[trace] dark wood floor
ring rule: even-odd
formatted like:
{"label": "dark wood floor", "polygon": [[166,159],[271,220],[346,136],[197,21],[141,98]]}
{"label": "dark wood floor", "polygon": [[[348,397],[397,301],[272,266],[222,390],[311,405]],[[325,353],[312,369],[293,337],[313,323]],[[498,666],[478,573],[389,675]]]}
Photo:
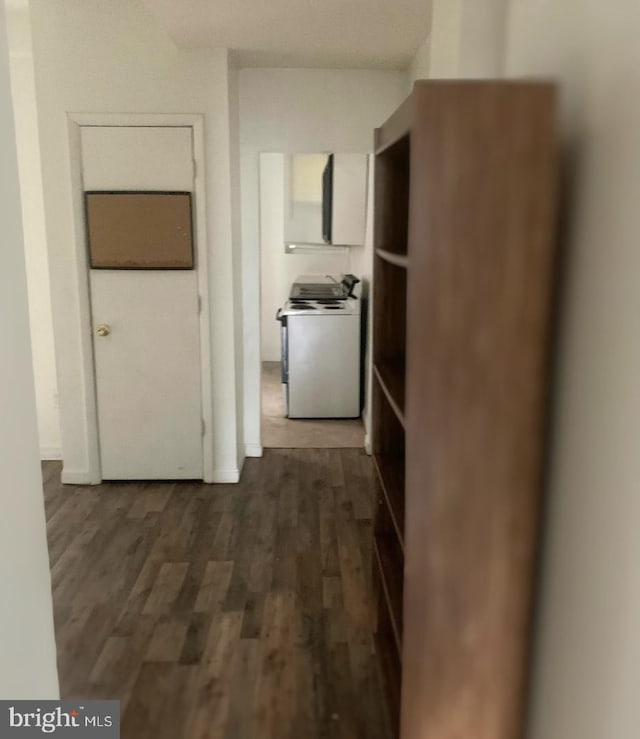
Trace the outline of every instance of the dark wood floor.
{"label": "dark wood floor", "polygon": [[63,697],[120,698],[123,739],[309,739],[325,737],[387,739],[387,727],[370,631],[371,464],[360,449],[271,449],[260,459],[247,460],[240,485],[210,485],[195,483],[112,483],[94,487],[61,486],[59,463],[43,463],[61,692]]}

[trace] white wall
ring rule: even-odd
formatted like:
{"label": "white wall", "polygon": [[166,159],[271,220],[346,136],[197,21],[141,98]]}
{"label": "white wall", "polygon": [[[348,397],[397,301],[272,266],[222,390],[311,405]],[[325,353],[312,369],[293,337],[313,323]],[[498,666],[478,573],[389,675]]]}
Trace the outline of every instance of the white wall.
{"label": "white wall", "polygon": [[[371,455],[372,447],[371,429],[372,425],[372,376],[373,372],[372,353],[373,320],[372,299],[375,286],[371,283],[363,286],[363,298],[366,298],[366,314],[363,320],[367,327],[367,341],[365,349],[365,373],[364,380],[365,386],[364,390],[365,394],[363,418],[365,427],[365,450]],[[364,262],[371,265],[373,260],[374,228],[374,211],[373,207],[375,174],[375,156],[370,156],[370,165],[368,169],[368,203],[365,228],[365,241],[361,256]],[[355,274],[364,272],[364,267],[360,268],[352,257],[352,268]]]}
{"label": "white wall", "polygon": [[[242,246],[244,319],[245,323],[244,342],[245,439],[247,446],[257,453],[260,448],[260,386],[259,163],[259,152],[371,152],[373,145],[373,129],[383,123],[402,101],[406,93],[406,75],[401,72],[355,70],[284,69],[242,69],[240,73],[240,139],[242,187]],[[351,248],[351,259],[362,266],[360,273],[369,280],[371,259],[364,256],[365,246]]]}
{"label": "white wall", "polygon": [[286,287],[282,276],[284,257],[284,155],[279,153],[264,153],[260,155],[259,186],[259,243],[260,273],[260,316],[261,320],[260,341],[260,361],[280,361],[280,352],[279,324],[275,319],[276,312],[282,305],[287,296]]}
{"label": "white wall", "polygon": [[640,333],[637,326],[640,313],[640,92],[640,17],[637,0],[597,4],[579,0],[513,0],[507,40],[507,71],[510,76],[541,76],[557,78],[561,85],[564,149],[566,278],[563,285],[548,521],[530,739],[636,739],[640,734],[640,534],[640,455],[637,448],[640,437]]}
{"label": "white wall", "polygon": [[41,459],[61,459],[61,441],[50,287],[41,175],[36,102],[28,5],[24,6],[7,11],[11,76],[23,219],[30,320],[40,449]]}
{"label": "white wall", "polygon": [[490,78],[502,76],[504,67],[505,38],[509,4],[509,0],[486,0],[480,3],[475,0],[464,0],[463,8],[457,76],[472,78]]}
{"label": "white wall", "polygon": [[75,251],[83,248],[83,236],[74,232],[69,133],[66,116],[68,112],[131,113],[202,113],[205,117],[207,215],[213,368],[214,463],[217,480],[231,480],[238,475],[234,325],[233,317],[234,295],[228,58],[227,50],[178,50],[137,0],[31,0],[31,15],[51,278],[64,461],[64,480],[95,481],[91,471],[95,464],[86,422],[92,400],[90,367],[82,362],[89,346],[89,324],[81,318],[82,287],[87,277],[79,270]]}
{"label": "white wall", "polygon": [[431,57],[431,35],[427,36],[414,55],[407,72],[409,84],[408,85],[408,92],[411,92],[413,84],[416,80],[426,79],[430,78]]}
{"label": "white wall", "polygon": [[59,696],[53,623],[53,615],[42,487],[39,461],[37,427],[28,317],[27,296],[19,188],[10,87],[4,4],[0,2],[0,193],[0,221],[2,225],[2,268],[0,272],[0,333],[2,340],[0,351],[0,466],[3,475],[0,490],[0,590],[2,602],[0,609],[0,699],[55,699]]}
{"label": "white wall", "polygon": [[432,25],[430,39],[430,50],[429,73],[432,78],[443,78],[454,77],[458,76],[458,70],[465,0],[433,0],[432,9]]}
{"label": "white wall", "polygon": [[430,31],[424,42],[418,49],[407,72],[410,87],[416,79],[437,78],[489,78],[503,75],[505,39],[509,5],[509,0],[433,0]]}

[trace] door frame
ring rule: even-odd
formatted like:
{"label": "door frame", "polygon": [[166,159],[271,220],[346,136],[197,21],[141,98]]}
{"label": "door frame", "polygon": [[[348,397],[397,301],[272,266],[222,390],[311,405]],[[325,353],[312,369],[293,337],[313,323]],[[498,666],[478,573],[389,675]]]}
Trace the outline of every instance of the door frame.
{"label": "door frame", "polygon": [[79,300],[78,308],[81,332],[80,341],[82,388],[82,402],[88,453],[88,474],[79,479],[72,475],[63,476],[64,483],[100,484],[102,480],[98,426],[97,403],[89,279],[89,268],[86,251],[86,238],[83,191],[81,137],[81,128],[87,126],[190,127],[192,132],[194,171],[194,217],[196,269],[199,298],[200,364],[203,431],[202,442],[203,464],[203,482],[214,483],[212,375],[210,316],[210,300],[207,240],[204,129],[204,116],[200,114],[124,114],[102,113],[67,113],[67,119],[71,176],[75,258]]}

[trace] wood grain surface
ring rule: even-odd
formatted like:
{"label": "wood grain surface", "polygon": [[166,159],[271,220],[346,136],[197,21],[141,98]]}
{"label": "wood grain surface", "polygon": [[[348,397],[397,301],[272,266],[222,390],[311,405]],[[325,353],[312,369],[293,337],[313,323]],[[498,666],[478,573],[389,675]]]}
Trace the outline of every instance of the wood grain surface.
{"label": "wood grain surface", "polygon": [[209,485],[194,482],[113,483],[92,487],[62,486],[59,481],[60,463],[44,463],[45,492],[61,691],[64,698],[109,698],[121,700],[123,739],[357,739],[388,739],[388,721],[381,692],[371,630],[372,464],[362,450],[268,450],[262,459],[247,459],[240,485]]}
{"label": "wood grain surface", "polygon": [[554,243],[556,155],[554,88],[546,83],[489,82],[419,82],[415,89],[411,144],[411,175],[407,317],[406,462],[404,626],[401,736],[405,739],[518,739],[523,736],[539,514],[542,491]]}

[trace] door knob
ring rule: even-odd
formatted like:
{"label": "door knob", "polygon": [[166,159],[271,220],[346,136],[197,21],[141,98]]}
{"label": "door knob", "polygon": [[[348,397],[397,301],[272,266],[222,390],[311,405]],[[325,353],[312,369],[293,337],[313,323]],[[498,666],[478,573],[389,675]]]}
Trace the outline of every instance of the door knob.
{"label": "door knob", "polygon": [[105,324],[101,324],[97,326],[96,330],[96,334],[103,337],[109,335],[111,331],[109,326]]}

